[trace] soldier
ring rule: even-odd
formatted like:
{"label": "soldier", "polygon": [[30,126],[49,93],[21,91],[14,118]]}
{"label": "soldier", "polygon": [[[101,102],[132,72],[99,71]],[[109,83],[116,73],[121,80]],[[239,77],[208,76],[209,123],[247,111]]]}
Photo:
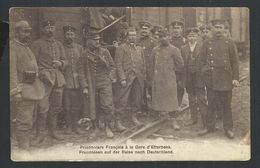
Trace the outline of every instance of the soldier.
{"label": "soldier", "polygon": [[11,101],[15,102],[16,110],[16,135],[19,149],[28,150],[30,145],[30,138],[32,126],[35,118],[34,118],[37,107],[37,103],[42,99],[45,93],[44,86],[39,79],[38,74],[38,68],[35,56],[34,55],[28,46],[28,44],[30,37],[31,28],[27,21],[22,20],[15,24],[15,38],[10,44],[10,93]]}
{"label": "soldier", "polygon": [[188,28],[186,31],[186,35],[188,43],[181,48],[181,54],[184,60],[185,70],[185,87],[188,94],[189,104],[190,109],[191,119],[186,125],[188,126],[192,125],[197,124],[198,120],[198,107],[201,114],[202,121],[203,127],[205,126],[207,107],[206,92],[204,83],[202,79],[200,70],[201,68],[199,57],[201,52],[202,42],[198,40],[198,36],[199,30],[196,28]]}
{"label": "soldier", "polygon": [[128,101],[128,99],[131,104],[132,110],[132,115],[131,119],[134,124],[138,125],[142,124],[137,120],[137,114],[141,113],[141,105],[143,101],[142,97],[144,92],[145,69],[144,56],[143,48],[136,45],[136,36],[137,36],[136,32],[133,28],[129,28],[127,41],[118,47],[116,51],[115,60],[117,70],[118,80],[118,88],[115,94],[117,99],[115,104],[116,110],[116,115],[117,121],[116,125],[119,131],[123,131],[125,129],[122,125],[120,121],[120,116],[125,112]]}
{"label": "soldier", "polygon": [[109,52],[106,48],[102,48],[100,45],[100,40],[101,38],[99,34],[97,29],[89,27],[86,36],[86,44],[87,48],[85,50],[79,61],[78,68],[80,83],[83,93],[89,97],[88,101],[88,109],[85,109],[90,113],[89,116],[93,124],[94,130],[91,135],[92,137],[96,137],[98,130],[98,124],[101,117],[102,111],[104,116],[105,128],[106,136],[109,138],[113,138],[114,134],[111,129],[111,124],[113,120],[114,107],[113,103],[112,84],[113,79],[114,81],[114,76],[115,70],[114,63],[111,56]]}
{"label": "soldier", "polygon": [[225,133],[228,138],[234,138],[233,127],[232,113],[231,109],[232,91],[233,87],[239,86],[238,78],[239,80],[239,64],[236,47],[234,42],[224,37],[223,33],[225,30],[224,26],[225,20],[217,19],[211,21],[213,26],[212,30],[213,36],[212,38],[205,41],[202,48],[201,58],[202,68],[202,75],[204,79],[207,88],[208,104],[207,123],[207,127],[198,134],[200,135],[204,135],[215,131],[216,107],[215,107],[218,102],[222,106],[223,112],[223,125]]}
{"label": "soldier", "polygon": [[154,61],[152,69],[153,69],[152,92],[152,110],[159,111],[159,115],[164,116],[169,116],[172,120],[173,128],[178,130],[180,128],[176,126],[177,121],[176,120],[176,111],[178,110],[177,87],[176,78],[176,74],[175,76],[176,71],[182,71],[184,63],[179,50],[177,47],[175,47],[169,43],[169,37],[168,39],[167,34],[164,30],[160,32],[160,36],[159,45],[155,47],[152,51],[152,56],[154,57]]}
{"label": "soldier", "polygon": [[72,25],[68,25],[63,27],[64,35],[64,43],[63,43],[68,64],[64,70],[64,75],[66,83],[65,85],[63,97],[64,108],[65,112],[67,128],[66,133],[68,134],[72,133],[72,131],[78,134],[83,134],[82,130],[78,127],[77,123],[78,119],[79,121],[82,104],[82,94],[79,83],[79,78],[77,68],[77,64],[81,55],[82,55],[83,50],[82,46],[76,43],[75,44],[76,32],[76,28],[71,26]]}
{"label": "soldier", "polygon": [[155,25],[157,26],[153,26],[152,30],[151,28],[151,32],[153,36],[153,37],[156,41],[156,44],[159,38],[159,32],[164,28],[159,25]]}
{"label": "soldier", "polygon": [[203,41],[208,39],[212,37],[211,31],[211,27],[207,25],[203,25],[199,27],[200,30],[200,34]]}
{"label": "soldier", "polygon": [[[170,41],[170,43],[179,49],[181,49],[182,46],[185,45],[186,40],[185,39],[183,36],[183,33],[184,23],[182,18],[178,19],[177,19],[172,22],[172,37]],[[184,72],[176,72],[177,87],[178,99],[179,106],[181,106],[183,98],[184,92]]]}
{"label": "soldier", "polygon": [[146,107],[147,108],[147,99],[146,88],[149,96],[150,95],[151,97],[151,67],[152,67],[151,63],[153,62],[152,60],[151,53],[152,49],[156,46],[156,41],[151,35],[151,30],[152,26],[150,22],[146,21],[141,21],[143,22],[139,22],[140,32],[140,39],[139,37],[136,44],[143,48],[146,67],[146,77],[144,99]]}
{"label": "soldier", "polygon": [[46,93],[43,99],[39,104],[39,109],[37,117],[37,133],[36,138],[34,142],[35,145],[42,142],[46,137],[46,126],[47,126],[49,138],[54,138],[52,139],[60,140],[64,138],[56,132],[57,119],[57,115],[61,112],[62,106],[62,100],[63,88],[65,84],[65,80],[64,78],[63,71],[67,64],[64,48],[61,42],[60,42],[54,38],[55,28],[55,22],[52,20],[47,20],[42,22],[41,27],[42,25],[42,30],[43,36],[32,44],[31,48],[37,59],[39,67],[39,76],[41,80],[45,86]]}

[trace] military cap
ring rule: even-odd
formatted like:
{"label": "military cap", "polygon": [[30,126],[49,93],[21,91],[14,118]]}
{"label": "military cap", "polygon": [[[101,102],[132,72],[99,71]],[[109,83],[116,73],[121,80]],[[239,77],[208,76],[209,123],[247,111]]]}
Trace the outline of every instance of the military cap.
{"label": "military cap", "polygon": [[54,26],[55,25],[55,21],[53,20],[46,20],[41,23],[42,27],[50,26]]}
{"label": "military cap", "polygon": [[215,19],[211,20],[211,22],[212,26],[221,25],[225,25],[226,21],[227,20],[221,19]]}
{"label": "military cap", "polygon": [[24,20],[22,20],[18,22],[15,24],[15,29],[22,28],[30,30],[32,29],[28,22]]}
{"label": "military cap", "polygon": [[142,28],[151,28],[152,26],[152,24],[150,22],[146,21],[140,21],[139,23],[139,27]]}
{"label": "military cap", "polygon": [[202,31],[207,30],[211,30],[211,27],[208,25],[203,25],[199,27],[199,30]]}
{"label": "military cap", "polygon": [[192,28],[187,28],[185,32],[186,34],[186,36],[191,35],[198,34],[199,33],[199,29],[195,27],[190,27]]}
{"label": "military cap", "polygon": [[64,33],[69,32],[75,32],[76,30],[76,28],[70,25],[67,25],[63,27],[63,29]]}
{"label": "military cap", "polygon": [[86,34],[85,32],[86,36],[86,38],[89,39],[100,39],[101,38],[99,32],[98,31],[99,29],[95,27],[93,27],[87,26],[85,30]]}
{"label": "military cap", "polygon": [[177,26],[181,26],[184,27],[184,18],[177,18],[179,19],[175,19],[171,24],[173,27],[173,28]]}

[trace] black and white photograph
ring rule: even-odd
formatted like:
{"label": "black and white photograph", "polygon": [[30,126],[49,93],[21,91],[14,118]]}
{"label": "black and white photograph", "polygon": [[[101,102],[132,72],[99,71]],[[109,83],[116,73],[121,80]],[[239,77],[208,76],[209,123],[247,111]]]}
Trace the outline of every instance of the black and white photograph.
{"label": "black and white photograph", "polygon": [[10,159],[15,162],[26,161],[188,161],[248,161],[251,157],[250,100],[250,9],[245,7],[11,7],[9,13],[10,109],[10,138],[11,150]]}

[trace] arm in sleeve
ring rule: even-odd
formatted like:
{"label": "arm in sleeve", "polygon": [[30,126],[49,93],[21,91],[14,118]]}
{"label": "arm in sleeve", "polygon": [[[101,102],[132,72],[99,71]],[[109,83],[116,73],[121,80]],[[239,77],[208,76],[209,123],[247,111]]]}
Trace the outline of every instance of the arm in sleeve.
{"label": "arm in sleeve", "polygon": [[68,64],[68,62],[65,54],[65,50],[62,44],[59,42],[59,47],[61,56],[60,54],[60,60],[58,60],[62,62],[62,67],[60,68],[64,69]]}
{"label": "arm in sleeve", "polygon": [[83,88],[88,88],[87,78],[85,77],[87,77],[85,73],[85,71],[88,67],[88,63],[86,59],[84,59],[83,53],[78,60],[77,65],[77,69],[79,77],[79,83],[82,89]]}
{"label": "arm in sleeve", "polygon": [[183,58],[182,58],[180,50],[177,48],[176,47],[174,54],[174,61],[177,73],[178,72],[183,72],[184,64]]}
{"label": "arm in sleeve", "polygon": [[126,78],[122,64],[123,61],[124,51],[122,46],[121,46],[117,48],[115,54],[115,63],[117,71],[119,81],[126,80]]}
{"label": "arm in sleeve", "polygon": [[12,96],[20,92],[21,92],[21,84],[18,79],[17,66],[17,57],[15,49],[11,47],[10,50],[10,96]]}
{"label": "arm in sleeve", "polygon": [[38,62],[40,55],[41,43],[40,45],[39,41],[35,41],[35,43],[34,41],[30,47],[31,50],[35,56],[35,57],[37,61]]}
{"label": "arm in sleeve", "polygon": [[203,42],[201,49],[201,50],[198,61],[199,63],[198,62],[200,69],[200,70],[202,74],[205,69],[207,64],[207,46],[206,42]]}
{"label": "arm in sleeve", "polygon": [[109,67],[110,71],[110,78],[113,79],[111,80],[116,79],[116,69],[114,61],[111,56],[110,52],[106,49],[105,54],[106,54]]}
{"label": "arm in sleeve", "polygon": [[229,47],[230,56],[230,60],[231,68],[233,76],[233,80],[239,80],[239,61],[238,57],[237,48],[234,42],[232,41],[231,40]]}

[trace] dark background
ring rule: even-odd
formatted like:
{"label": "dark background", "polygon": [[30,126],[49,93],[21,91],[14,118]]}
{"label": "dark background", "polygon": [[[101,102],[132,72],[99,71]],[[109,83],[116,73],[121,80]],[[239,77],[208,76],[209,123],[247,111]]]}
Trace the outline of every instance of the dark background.
{"label": "dark background", "polygon": [[[221,167],[242,167],[251,168],[260,167],[257,163],[260,158],[259,149],[260,149],[259,112],[259,86],[260,86],[257,72],[259,72],[259,45],[260,30],[259,23],[260,19],[259,4],[256,0],[204,0],[197,1],[187,0],[173,0],[175,1],[167,0],[134,0],[130,1],[122,0],[94,0],[96,1],[84,0],[71,1],[65,0],[17,0],[2,0],[0,3],[0,20],[8,21],[9,7],[59,7],[102,6],[149,6],[158,7],[160,6],[165,7],[169,6],[176,7],[241,7],[248,7],[250,10],[250,45],[251,81],[251,136],[252,138],[251,143],[252,155],[250,161],[240,162],[163,162],[88,162],[75,163],[61,162],[34,162],[15,163],[10,160],[10,147],[9,130],[10,126],[9,103],[9,63],[8,59],[9,51],[9,46],[7,41],[0,63],[0,93],[1,97],[0,102],[0,167],[6,167],[10,168],[17,167],[62,167],[107,167],[137,167],[147,167],[151,168],[164,167],[195,167],[193,168],[202,167],[210,167],[214,168]],[[4,44],[2,40],[0,44]],[[3,31],[2,26],[0,31]]]}

